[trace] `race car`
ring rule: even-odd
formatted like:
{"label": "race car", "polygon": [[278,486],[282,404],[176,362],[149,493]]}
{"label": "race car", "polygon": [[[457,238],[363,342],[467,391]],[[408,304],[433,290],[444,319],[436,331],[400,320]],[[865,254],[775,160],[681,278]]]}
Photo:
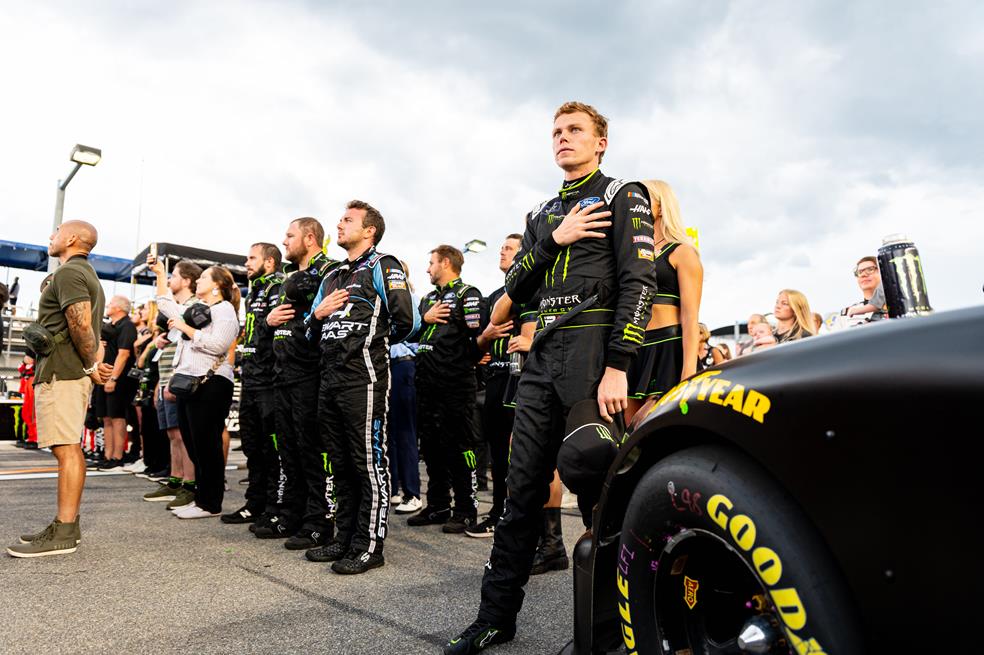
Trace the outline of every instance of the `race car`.
{"label": "race car", "polygon": [[815,654],[981,652],[976,623],[981,608],[984,505],[977,500],[984,402],[984,306],[916,318],[893,320],[787,344],[729,362],[686,380],[636,415],[608,473],[588,531],[574,548],[574,638],[561,653],[579,655],[614,652],[685,655],[747,653]]}

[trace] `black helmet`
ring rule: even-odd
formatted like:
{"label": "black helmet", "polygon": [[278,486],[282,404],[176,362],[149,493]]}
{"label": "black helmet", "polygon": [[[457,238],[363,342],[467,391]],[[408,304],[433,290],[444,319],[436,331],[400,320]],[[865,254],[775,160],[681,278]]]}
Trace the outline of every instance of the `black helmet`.
{"label": "black helmet", "polygon": [[296,310],[303,312],[309,311],[322,281],[313,267],[295,273],[286,279],[283,285],[284,302],[290,304]]}

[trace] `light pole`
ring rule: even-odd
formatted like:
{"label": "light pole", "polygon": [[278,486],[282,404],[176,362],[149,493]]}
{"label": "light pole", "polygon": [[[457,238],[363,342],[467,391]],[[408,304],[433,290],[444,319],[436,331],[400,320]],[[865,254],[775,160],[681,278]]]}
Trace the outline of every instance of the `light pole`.
{"label": "light pole", "polygon": [[[99,149],[77,144],[70,153],[70,160],[75,162],[75,166],[64,180],[58,180],[55,212],[52,232],[57,231],[62,222],[65,194],[65,190],[82,165],[95,166],[101,159],[101,150]],[[57,258],[49,257],[48,266],[48,271],[52,272],[57,268],[58,262]]]}
{"label": "light pole", "polygon": [[467,253],[471,252],[478,253],[484,251],[487,247],[486,242],[478,239],[473,239],[465,244],[463,249],[463,253]]}

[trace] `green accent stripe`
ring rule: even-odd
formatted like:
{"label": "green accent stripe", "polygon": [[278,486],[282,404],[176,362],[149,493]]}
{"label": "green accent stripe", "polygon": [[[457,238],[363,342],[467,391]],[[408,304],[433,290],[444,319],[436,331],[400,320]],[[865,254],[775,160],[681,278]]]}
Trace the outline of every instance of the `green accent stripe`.
{"label": "green accent stripe", "polygon": [[648,342],[643,343],[642,346],[645,347],[676,340],[681,340],[683,336],[674,336],[676,337],[671,337],[664,339],[656,341]]}

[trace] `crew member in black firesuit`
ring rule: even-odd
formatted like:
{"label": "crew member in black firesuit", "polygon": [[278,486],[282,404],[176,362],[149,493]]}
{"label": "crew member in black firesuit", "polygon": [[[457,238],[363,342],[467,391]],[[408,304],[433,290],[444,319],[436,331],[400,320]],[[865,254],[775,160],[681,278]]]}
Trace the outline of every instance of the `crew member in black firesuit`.
{"label": "crew member in black firesuit", "polygon": [[[508,467],[509,443],[513,420],[513,408],[504,405],[506,391],[510,377],[510,354],[509,345],[513,338],[519,336],[521,324],[518,308],[512,308],[507,319],[496,325],[490,318],[477,340],[479,348],[489,353],[490,359],[487,365],[485,400],[481,413],[482,426],[481,435],[487,443],[492,470],[493,492],[493,502],[487,518],[464,531],[468,536],[481,538],[493,536],[495,526],[502,514],[506,493],[506,475]],[[508,271],[521,245],[522,235],[512,234],[505,239],[501,248],[499,265],[503,274]],[[489,313],[505,292],[505,287],[500,287],[487,297]],[[531,312],[533,320],[536,314]]]}
{"label": "crew member in black firesuit", "polygon": [[[476,342],[483,323],[483,300],[481,291],[462,282],[460,272],[464,262],[462,253],[451,245],[441,245],[431,251],[428,273],[436,288],[421,300],[420,311],[423,323],[417,354],[415,381],[417,400],[417,428],[428,476],[426,507],[407,520],[410,526],[442,524],[444,533],[460,534],[477,522],[477,493],[474,414],[477,386],[475,366],[481,355]],[[453,512],[450,491],[454,496]]]}
{"label": "crew member in black firesuit", "polygon": [[320,344],[322,373],[318,403],[319,424],[330,464],[335,496],[335,539],[324,546],[307,551],[306,557],[312,561],[333,562],[331,570],[341,574],[360,574],[384,564],[383,545],[386,536],[390,499],[390,484],[386,424],[389,389],[389,344],[400,342],[419,327],[419,318],[402,265],[397,258],[375,251],[385,232],[385,222],[378,210],[361,200],[350,201],[337,227],[338,245],[346,250],[349,258],[326,275],[309,318],[309,337]]}
{"label": "crew member in black firesuit", "polygon": [[298,550],[323,545],[332,537],[332,511],[328,500],[329,476],[327,458],[319,436],[317,421],[317,403],[320,367],[318,346],[307,339],[305,321],[323,278],[337,263],[323,253],[324,230],[316,218],[304,217],[290,222],[283,245],[289,265],[285,267],[286,279],[282,285],[278,304],[267,316],[267,324],[274,328],[276,424],[277,441],[285,480],[280,513],[254,530],[258,538],[288,538],[284,545],[289,549]]}
{"label": "crew member in black firesuit", "polygon": [[221,517],[222,522],[232,524],[252,523],[262,516],[265,522],[273,518],[279,509],[279,492],[282,475],[276,441],[274,377],[273,328],[267,324],[266,317],[278,300],[285,277],[281,271],[281,252],[275,244],[261,242],[252,245],[248,253],[245,265],[251,288],[245,299],[245,325],[242,337],[242,386],[239,404],[239,433],[247,462],[248,484],[245,493],[245,506]]}
{"label": "crew member in black firesuit", "polygon": [[627,407],[626,371],[643,340],[654,292],[654,253],[649,243],[654,229],[648,198],[642,185],[607,178],[598,168],[607,146],[607,121],[595,109],[582,103],[566,103],[556,111],[553,129],[553,150],[556,163],[565,171],[559,195],[538,206],[529,214],[521,255],[506,276],[506,290],[513,301],[523,303],[539,292],[539,328],[519,381],[505,512],[495,530],[492,551],[484,572],[480,607],[476,621],[445,646],[445,654],[469,654],[512,639],[540,532],[542,507],[547,499],[568,412],[581,399],[596,397],[601,416],[607,420]]}

